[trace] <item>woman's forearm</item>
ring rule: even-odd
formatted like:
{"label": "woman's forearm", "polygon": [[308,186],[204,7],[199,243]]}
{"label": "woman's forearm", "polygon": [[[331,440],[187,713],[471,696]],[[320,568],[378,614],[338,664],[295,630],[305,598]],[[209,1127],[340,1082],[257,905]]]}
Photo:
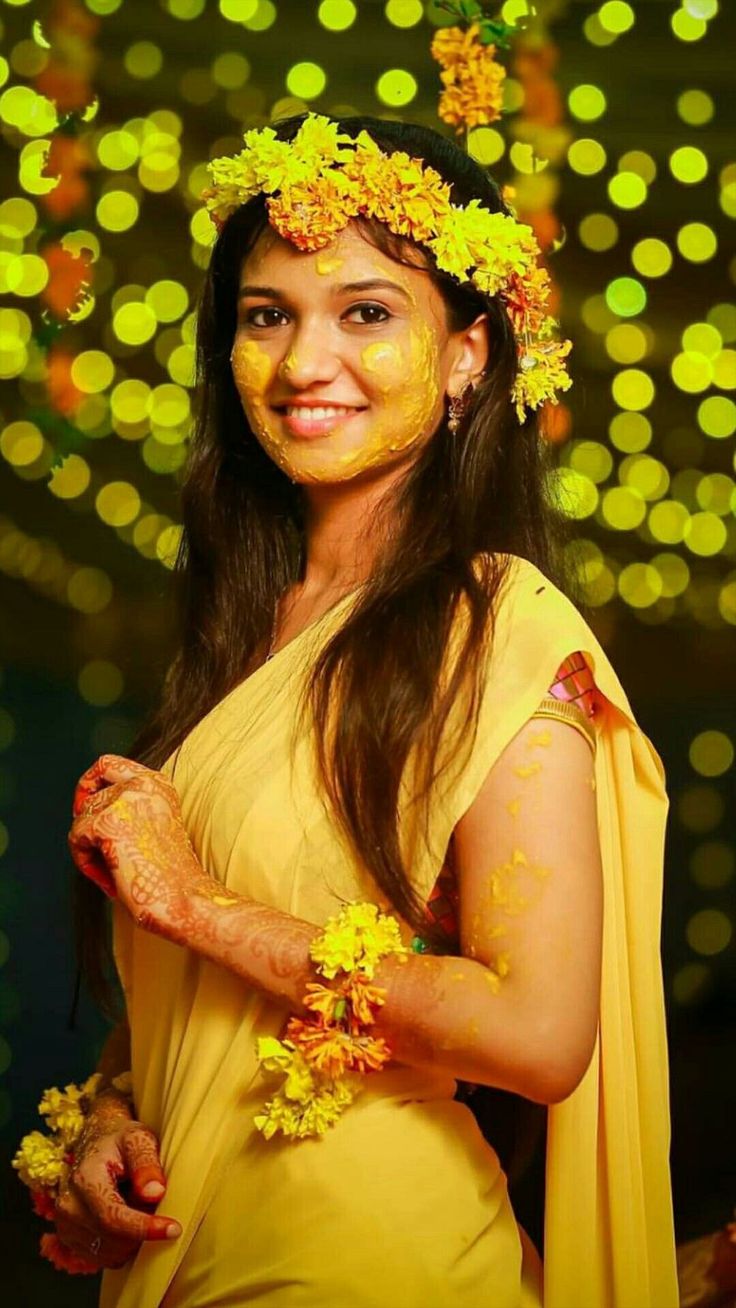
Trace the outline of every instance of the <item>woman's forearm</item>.
{"label": "woman's forearm", "polygon": [[[469,958],[412,954],[386,956],[376,967],[374,983],[386,991],[386,999],[372,1031],[389,1039],[396,1059],[411,1064],[440,1066],[459,1079],[500,1087],[541,1102],[552,1102],[570,1092],[568,1087],[557,1087],[554,1074],[554,1038],[531,1013],[526,1013],[509,978],[501,979],[486,966]],[[322,929],[301,919],[226,891],[223,895],[197,897],[196,909],[187,915],[186,934],[173,932],[172,938],[231,971],[251,985],[285,1002],[291,1011],[303,1017],[308,1012],[302,1001],[308,981],[323,981],[310,957],[310,945]]]}

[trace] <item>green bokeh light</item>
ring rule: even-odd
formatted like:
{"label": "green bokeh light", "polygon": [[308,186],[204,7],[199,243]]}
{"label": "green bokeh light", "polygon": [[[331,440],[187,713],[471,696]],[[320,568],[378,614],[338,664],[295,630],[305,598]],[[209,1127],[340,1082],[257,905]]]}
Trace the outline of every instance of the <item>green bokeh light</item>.
{"label": "green bokeh light", "polygon": [[415,77],[409,71],[399,68],[386,70],[378,79],[376,83],[376,95],[384,103],[392,107],[399,107],[409,104],[416,96],[418,89],[418,84]]}
{"label": "green bokeh light", "polygon": [[311,100],[321,95],[327,85],[327,76],[322,66],[310,61],[303,61],[292,66],[286,76],[286,86],[291,93],[306,100]]}

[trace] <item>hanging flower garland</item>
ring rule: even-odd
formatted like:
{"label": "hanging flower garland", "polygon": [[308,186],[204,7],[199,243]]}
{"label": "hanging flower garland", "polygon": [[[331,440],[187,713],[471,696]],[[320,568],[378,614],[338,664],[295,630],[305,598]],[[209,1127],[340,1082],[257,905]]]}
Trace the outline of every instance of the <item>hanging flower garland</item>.
{"label": "hanging flower garland", "polygon": [[91,81],[98,57],[92,43],[100,21],[76,0],[55,0],[46,16],[44,31],[38,22],[33,29],[36,42],[49,50],[49,58],[34,79],[36,92],[54,105],[57,121],[40,177],[55,179],[55,185],[37,198],[46,216],[39,226],[38,253],[48,267],[48,280],[38,296],[43,307],[33,336],[42,354],[47,403],[27,415],[45,432],[55,449],[54,466],[86,439],[73,423],[74,414],[85,397],[75,386],[70,372],[76,351],[67,349],[60,338],[66,326],[82,317],[89,306],[92,275],[91,252],[68,241],[68,234],[90,218],[92,199],[88,175],[94,163],[82,130],[98,111]]}

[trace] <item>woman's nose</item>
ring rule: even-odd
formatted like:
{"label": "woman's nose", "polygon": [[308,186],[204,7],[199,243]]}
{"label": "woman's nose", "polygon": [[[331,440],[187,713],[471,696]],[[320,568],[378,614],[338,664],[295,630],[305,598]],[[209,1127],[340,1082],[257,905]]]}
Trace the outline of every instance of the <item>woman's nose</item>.
{"label": "woman's nose", "polygon": [[278,368],[280,378],[294,388],[303,389],[315,381],[331,381],[339,370],[340,365],[330,348],[326,332],[317,327],[299,329],[293,337],[288,351]]}

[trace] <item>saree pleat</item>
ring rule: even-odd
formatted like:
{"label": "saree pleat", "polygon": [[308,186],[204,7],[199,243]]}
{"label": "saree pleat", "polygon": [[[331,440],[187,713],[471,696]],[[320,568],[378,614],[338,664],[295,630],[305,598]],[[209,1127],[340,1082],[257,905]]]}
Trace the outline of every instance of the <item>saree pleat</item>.
{"label": "saree pleat", "polygon": [[[159,1135],[168,1188],[160,1209],[183,1223],[179,1240],[144,1244],[129,1265],[104,1274],[100,1308],[233,1308],[244,1303],[273,1308],[542,1308],[673,1308],[678,1302],[669,1166],[667,1055],[659,941],[667,796],[662,761],[636,722],[623,689],[602,647],[578,611],[531,563],[511,555],[485,677],[477,736],[433,790],[428,829],[419,840],[411,805],[413,770],[408,766],[398,815],[413,879],[426,901],[443,864],[450,836],[499,755],[540,704],[561,661],[577,650],[586,654],[605,703],[596,720],[595,776],[604,883],[603,956],[599,1032],[591,1063],[573,1095],[548,1109],[543,1301],[527,1240],[514,1220],[502,1168],[467,1106],[453,1099],[456,1081],[443,1071],[393,1063],[374,1078],[322,1140],[265,1142],[252,1119],[271,1091],[256,1061],[256,1036],[281,1033],[288,1010],[223,969],[139,929],[115,907],[114,949],[131,1023],[133,1086],[138,1116]],[[347,899],[384,899],[330,816],[318,787],[311,742],[295,730],[296,696],[320,646],[349,607],[349,595],[231,692],[202,720],[164,767],[176,786],[193,846],[206,869],[230,888],[319,925]]]}

